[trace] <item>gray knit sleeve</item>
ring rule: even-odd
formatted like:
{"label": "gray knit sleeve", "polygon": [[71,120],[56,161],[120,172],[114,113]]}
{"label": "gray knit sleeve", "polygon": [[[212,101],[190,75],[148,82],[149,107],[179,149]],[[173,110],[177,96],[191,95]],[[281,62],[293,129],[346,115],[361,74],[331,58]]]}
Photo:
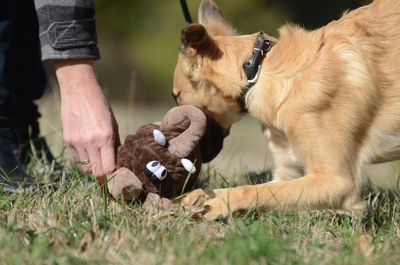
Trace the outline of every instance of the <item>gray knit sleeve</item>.
{"label": "gray knit sleeve", "polygon": [[98,59],[100,56],[97,44],[97,37],[94,17],[95,11],[95,5],[93,0],[35,0],[35,4],[39,22],[39,28],[42,56],[42,60],[55,59]]}

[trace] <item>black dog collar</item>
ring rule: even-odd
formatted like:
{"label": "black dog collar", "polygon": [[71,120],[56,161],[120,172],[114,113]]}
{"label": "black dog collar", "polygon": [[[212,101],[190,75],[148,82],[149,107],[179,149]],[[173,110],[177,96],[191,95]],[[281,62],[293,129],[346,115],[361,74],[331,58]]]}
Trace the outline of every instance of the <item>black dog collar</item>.
{"label": "black dog collar", "polygon": [[248,111],[245,104],[245,98],[247,94],[252,87],[257,81],[259,77],[261,69],[261,64],[266,54],[271,48],[273,44],[270,40],[266,40],[263,32],[260,32],[257,37],[251,58],[243,64],[243,69],[246,75],[247,79],[247,85],[243,89],[241,95],[238,99],[242,112],[246,113]]}

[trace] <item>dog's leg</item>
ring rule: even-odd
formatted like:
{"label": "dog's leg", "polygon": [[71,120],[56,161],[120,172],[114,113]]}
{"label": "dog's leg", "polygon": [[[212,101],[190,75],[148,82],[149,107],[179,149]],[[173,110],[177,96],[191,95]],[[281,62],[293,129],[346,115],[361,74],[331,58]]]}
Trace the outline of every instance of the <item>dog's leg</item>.
{"label": "dog's leg", "polygon": [[234,187],[236,188],[220,189],[213,190],[212,195],[207,194],[201,190],[196,190],[188,194],[181,202],[185,205],[192,205],[201,203],[205,207],[206,211],[203,216],[209,220],[215,219],[219,216],[226,216],[230,213],[240,210],[246,210],[254,207],[268,209],[312,208],[317,209],[322,208],[326,208],[354,210],[359,210],[364,206],[359,203],[357,189],[353,181],[349,178],[320,173],[308,175],[297,179],[284,182],[280,182]]}
{"label": "dog's leg", "polygon": [[304,176],[304,169],[298,161],[295,155],[289,147],[282,147],[277,145],[270,141],[269,146],[273,159],[274,163],[273,172],[273,181],[276,182],[287,181]]}
{"label": "dog's leg", "polygon": [[273,168],[273,181],[276,182],[286,181],[290,180],[304,176],[304,170],[302,165],[298,160],[296,156],[292,151],[289,146],[286,138],[284,135],[273,129],[268,128],[266,125],[262,125],[262,131],[268,141],[268,146],[273,158],[274,163]]}

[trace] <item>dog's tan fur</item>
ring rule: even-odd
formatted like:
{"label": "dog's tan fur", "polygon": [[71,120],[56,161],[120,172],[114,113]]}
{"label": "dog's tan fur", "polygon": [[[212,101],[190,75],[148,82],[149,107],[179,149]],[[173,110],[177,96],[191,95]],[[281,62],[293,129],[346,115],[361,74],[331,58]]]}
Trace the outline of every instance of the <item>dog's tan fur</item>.
{"label": "dog's tan fur", "polygon": [[[259,80],[249,92],[245,101],[250,114],[259,119],[268,133],[268,139],[276,162],[275,181],[270,183],[214,190],[212,197],[200,190],[190,193],[183,199],[183,203],[190,205],[200,202],[209,209],[204,215],[208,220],[235,211],[253,207],[274,208],[342,208],[352,210],[360,209],[359,193],[361,168],[370,163],[400,159],[400,2],[396,0],[376,0],[371,4],[345,14],[342,18],[314,31],[307,31],[291,24],[282,27],[276,44],[264,59]],[[200,24],[194,24],[183,30],[183,46],[175,72],[173,92],[177,97],[178,104],[191,104],[199,107],[215,118],[220,125],[227,129],[241,117],[240,110],[237,100],[247,80],[242,68],[243,63],[250,57],[257,34],[238,36],[220,14],[212,0],[202,0],[199,13]],[[201,33],[202,24],[207,30],[206,34]]]}

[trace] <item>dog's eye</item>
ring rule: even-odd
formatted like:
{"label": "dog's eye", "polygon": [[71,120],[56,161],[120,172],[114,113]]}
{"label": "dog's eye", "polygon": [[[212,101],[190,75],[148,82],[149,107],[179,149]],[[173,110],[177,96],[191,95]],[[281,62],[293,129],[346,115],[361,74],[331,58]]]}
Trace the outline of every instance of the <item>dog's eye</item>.
{"label": "dog's eye", "polygon": [[166,178],[167,174],[167,170],[164,166],[160,166],[157,170],[153,175],[157,177],[160,180],[164,180]]}

